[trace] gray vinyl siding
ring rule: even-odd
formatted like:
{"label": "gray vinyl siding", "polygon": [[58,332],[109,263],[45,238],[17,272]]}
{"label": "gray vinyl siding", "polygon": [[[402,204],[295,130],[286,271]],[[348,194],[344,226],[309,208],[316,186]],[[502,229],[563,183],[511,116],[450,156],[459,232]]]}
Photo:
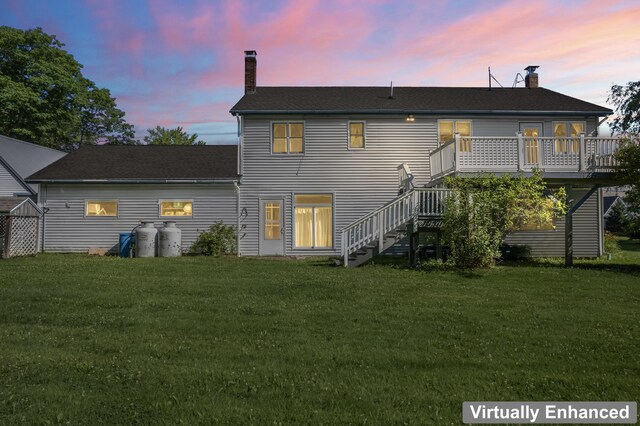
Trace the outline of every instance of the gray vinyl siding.
{"label": "gray vinyl siding", "polygon": [[[602,232],[599,217],[600,213],[598,190],[573,214],[573,225],[574,237],[573,244],[575,257],[596,257],[602,254],[601,242]],[[509,235],[504,242],[511,244],[526,245],[530,247],[532,256],[537,257],[560,257],[564,256],[565,223],[564,219],[558,219],[555,230],[517,232]],[[587,190],[574,190],[574,198],[578,200]]]}
{"label": "gray vinyl siding", "polygon": [[[336,254],[340,252],[341,229],[361,217],[396,197],[398,193],[397,165],[407,163],[416,177],[416,185],[425,185],[429,180],[429,152],[436,147],[436,120],[418,120],[408,124],[403,116],[366,118],[356,116],[332,117],[298,117],[244,118],[243,123],[243,174],[241,188],[242,227],[239,253],[246,255],[259,255],[259,199],[277,196],[285,198],[285,255]],[[334,247],[330,249],[299,249],[293,247],[294,217],[294,193],[334,193]],[[270,125],[272,121],[305,121],[305,155],[271,155]],[[347,130],[347,121],[365,121],[365,150],[348,149]]]}
{"label": "gray vinyl siding", "polygon": [[[60,252],[85,252],[90,248],[100,248],[117,250],[119,232],[128,232],[142,221],[154,221],[157,227],[161,226],[163,221],[173,220],[182,231],[183,249],[188,249],[202,231],[206,230],[214,222],[221,220],[228,225],[236,225],[236,194],[233,185],[185,184],[141,184],[137,185],[113,184],[49,184],[41,186],[40,201],[48,210],[45,217],[45,251]],[[189,218],[168,218],[159,216],[159,200],[193,200],[193,216]],[[85,217],[85,200],[118,200],[118,217]]]}
{"label": "gray vinyl siding", "polygon": [[0,196],[13,196],[16,194],[27,194],[28,192],[5,167],[0,162]]}
{"label": "gray vinyl siding", "polygon": [[[429,153],[437,147],[438,119],[473,120],[472,131],[474,136],[514,136],[519,129],[519,122],[542,122],[546,136],[551,134],[553,121],[586,121],[588,133],[595,129],[596,120],[567,117],[506,117],[454,116],[430,117],[415,115],[415,122],[405,122],[405,116],[314,116],[244,116],[242,122],[241,151],[242,161],[240,255],[258,255],[260,235],[259,222],[259,199],[284,198],[285,255],[334,255],[340,253],[341,233],[342,228],[395,198],[398,193],[397,166],[406,162],[410,167],[418,187],[430,182]],[[295,193],[329,193],[334,195],[334,247],[330,249],[300,249],[294,247],[294,198]],[[276,122],[301,122],[305,123],[304,155],[271,154],[271,123]],[[348,121],[365,121],[365,150],[347,149]]]}

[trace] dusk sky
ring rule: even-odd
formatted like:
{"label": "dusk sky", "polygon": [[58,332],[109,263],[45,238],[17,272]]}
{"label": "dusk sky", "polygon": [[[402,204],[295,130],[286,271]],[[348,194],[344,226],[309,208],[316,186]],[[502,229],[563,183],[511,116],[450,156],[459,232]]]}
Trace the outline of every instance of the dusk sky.
{"label": "dusk sky", "polygon": [[243,94],[243,50],[258,51],[258,86],[299,85],[337,86],[344,85],[406,86],[488,86],[487,66],[504,87],[511,87],[517,73],[528,65],[538,65],[541,86],[605,106],[610,86],[640,79],[640,1],[547,1],[541,0],[465,1],[357,1],[335,0],[248,1],[70,0],[0,0],[0,24],[23,29],[40,27],[66,44],[65,48],[84,66],[84,75],[112,93],[141,138],[148,127],[180,125],[210,143],[237,142],[235,119],[227,112]]}

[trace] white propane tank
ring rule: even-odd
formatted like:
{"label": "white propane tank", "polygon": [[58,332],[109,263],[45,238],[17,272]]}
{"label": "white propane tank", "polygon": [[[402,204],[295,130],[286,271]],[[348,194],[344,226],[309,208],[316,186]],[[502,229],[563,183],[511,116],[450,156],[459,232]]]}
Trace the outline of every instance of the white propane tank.
{"label": "white propane tank", "polygon": [[168,220],[159,231],[158,256],[161,257],[176,257],[181,256],[181,251],[182,247],[181,240],[181,230],[176,227],[176,223]]}
{"label": "white propane tank", "polygon": [[156,244],[157,230],[154,226],[154,222],[142,222],[141,227],[136,230],[135,253],[136,257],[155,257],[156,251]]}

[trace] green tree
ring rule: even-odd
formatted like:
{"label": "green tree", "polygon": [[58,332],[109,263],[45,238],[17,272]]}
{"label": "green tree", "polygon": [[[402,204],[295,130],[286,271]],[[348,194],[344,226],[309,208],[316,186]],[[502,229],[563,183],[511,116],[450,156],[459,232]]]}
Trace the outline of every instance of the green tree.
{"label": "green tree", "polygon": [[500,246],[507,234],[526,224],[544,224],[552,220],[555,215],[564,214],[566,207],[566,194],[562,188],[556,190],[552,199],[546,185],[538,172],[531,177],[489,176],[478,178],[465,178],[455,177],[446,179],[446,186],[455,190],[452,196],[447,199],[443,223],[444,241],[450,247],[452,260],[458,268],[483,268],[492,266],[500,256]]}
{"label": "green tree", "polygon": [[148,135],[144,137],[145,143],[153,145],[205,145],[205,142],[198,140],[198,135],[194,133],[195,134],[190,135],[179,126],[172,129],[168,129],[158,126],[154,129],[147,129]]}
{"label": "green tree", "polygon": [[627,219],[625,223],[625,232],[630,238],[640,239],[640,136],[629,134],[622,141],[620,147],[615,155],[618,165],[616,171],[616,179],[622,184],[630,186],[626,193],[624,199],[627,206]]}
{"label": "green tree", "polygon": [[70,151],[82,145],[100,142],[133,143],[134,139],[133,127],[124,120],[124,113],[116,107],[116,102],[107,89],[98,88],[94,83],[82,75],[82,65],[77,62],[72,55],[63,50],[64,45],[55,36],[44,33],[41,28],[22,30],[0,25],[0,112],[0,133],[20,139],[59,149]]}
{"label": "green tree", "polygon": [[615,105],[617,114],[611,125],[612,132],[623,133],[640,133],[640,81],[634,82],[628,82],[626,86],[613,85],[610,91],[609,96],[607,101]]}

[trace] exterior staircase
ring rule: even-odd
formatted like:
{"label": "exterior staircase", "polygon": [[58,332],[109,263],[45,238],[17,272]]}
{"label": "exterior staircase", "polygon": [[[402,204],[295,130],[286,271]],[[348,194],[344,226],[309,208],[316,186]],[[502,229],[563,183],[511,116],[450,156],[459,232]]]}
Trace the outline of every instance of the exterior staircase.
{"label": "exterior staircase", "polygon": [[399,196],[395,199],[342,229],[342,257],[344,266],[356,267],[371,259],[374,255],[381,254],[397,243],[408,234],[410,224],[415,223],[419,220],[436,220],[441,218],[444,212],[445,200],[451,193],[451,189],[431,188],[413,188]]}

